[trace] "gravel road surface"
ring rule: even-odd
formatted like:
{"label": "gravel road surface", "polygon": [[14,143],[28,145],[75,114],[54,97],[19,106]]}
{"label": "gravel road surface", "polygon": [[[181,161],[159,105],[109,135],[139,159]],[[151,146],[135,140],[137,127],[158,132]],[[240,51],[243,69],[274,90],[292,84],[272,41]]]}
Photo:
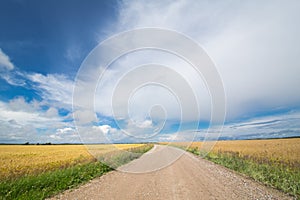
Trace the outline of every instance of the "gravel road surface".
{"label": "gravel road surface", "polygon": [[294,199],[274,189],[265,186],[239,174],[179,149],[168,146],[155,145],[153,149],[139,158],[122,167],[117,171],[110,172],[83,185],[76,189],[69,190],[51,199],[85,199],[89,200],[108,199],[129,200],[152,199],[175,199],[182,200],[191,199],[196,200],[205,199]]}

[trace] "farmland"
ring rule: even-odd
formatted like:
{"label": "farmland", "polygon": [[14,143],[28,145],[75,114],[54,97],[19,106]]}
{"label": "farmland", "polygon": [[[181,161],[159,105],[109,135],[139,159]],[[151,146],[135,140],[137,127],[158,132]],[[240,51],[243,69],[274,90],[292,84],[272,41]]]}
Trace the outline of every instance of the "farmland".
{"label": "farmland", "polygon": [[[143,153],[149,150],[154,145],[134,144],[120,144],[116,145],[91,145],[87,146],[81,145],[0,145],[1,157],[1,166],[0,199],[42,199],[53,195],[64,190],[75,187],[107,172],[111,170],[138,157]],[[300,139],[249,140],[231,141],[217,141],[211,152],[204,152],[200,149],[203,143],[199,142],[193,142],[187,150],[198,155],[204,153],[207,159],[213,162],[231,169],[248,176],[255,180],[288,193],[299,198],[300,192],[300,169],[299,165],[300,143]],[[181,146],[186,146],[187,143],[172,143],[172,145]],[[125,149],[128,151],[115,151],[119,149]],[[103,163],[96,161],[96,156]]]}
{"label": "farmland", "polygon": [[[300,138],[295,138],[291,139],[280,139],[260,140],[218,141],[213,148],[212,151],[207,154],[205,158],[219,164],[248,176],[267,185],[271,186],[298,197],[299,199],[300,195]],[[208,153],[200,151],[203,144],[200,142],[194,142],[189,146],[188,151],[197,154]],[[184,145],[184,143],[176,143],[176,145]]]}
{"label": "farmland", "polygon": [[[0,154],[1,166],[0,199],[43,199],[64,190],[75,187],[107,172],[113,170],[113,167],[117,167],[139,157],[154,146],[150,144],[115,144],[113,145],[28,145],[0,145],[1,156]],[[113,166],[102,162],[98,162],[96,158],[105,158],[105,161],[112,162]],[[89,153],[92,152],[93,156]]]}
{"label": "farmland", "polygon": [[[294,168],[300,168],[300,138],[295,138],[293,139],[281,139],[259,140],[246,140],[224,141],[218,141],[212,149],[212,153],[219,153],[236,154],[242,157],[254,159],[261,162],[270,162],[274,163],[287,165]],[[202,144],[201,142],[193,142],[189,148],[200,148]]]}
{"label": "farmland", "polygon": [[92,162],[95,158],[90,154],[88,150],[93,149],[93,156],[95,152],[100,155],[100,154],[104,154],[117,149],[127,149],[142,146],[141,144],[119,144],[115,145],[92,145],[88,146],[80,145],[0,145],[0,153],[1,151],[0,160],[1,163],[0,168],[0,174],[1,180],[17,178],[26,175],[35,175],[44,172],[59,169],[70,167],[80,163],[85,163]]}

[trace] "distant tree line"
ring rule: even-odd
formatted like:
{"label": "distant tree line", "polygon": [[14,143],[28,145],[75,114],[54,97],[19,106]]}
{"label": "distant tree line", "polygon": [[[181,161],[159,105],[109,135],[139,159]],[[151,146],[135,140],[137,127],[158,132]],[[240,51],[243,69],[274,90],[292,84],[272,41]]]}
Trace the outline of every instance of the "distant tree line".
{"label": "distant tree line", "polygon": [[27,142],[23,144],[26,145],[52,145],[52,143],[51,142],[43,143],[31,143]]}

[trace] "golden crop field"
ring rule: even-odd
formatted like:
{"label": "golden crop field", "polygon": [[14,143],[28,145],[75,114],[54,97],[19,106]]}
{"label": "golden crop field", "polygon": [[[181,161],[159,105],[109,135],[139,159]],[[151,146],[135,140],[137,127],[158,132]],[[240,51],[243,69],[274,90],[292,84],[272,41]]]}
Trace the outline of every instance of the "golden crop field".
{"label": "golden crop field", "polygon": [[38,174],[42,172],[58,169],[64,168],[75,165],[79,163],[84,163],[92,161],[96,159],[88,152],[90,151],[93,155],[97,154],[97,155],[106,153],[120,149],[127,149],[141,146],[144,144],[116,144],[112,145],[86,145],[88,146],[80,145],[0,145],[0,163],[1,161],[0,170],[0,180],[9,179],[19,177],[25,175],[29,175]]}
{"label": "golden crop field", "polygon": [[[292,138],[290,139],[279,139],[257,140],[246,140],[224,141],[218,141],[215,145],[212,150],[213,153],[236,153],[240,156],[251,158],[256,160],[276,162],[283,163],[287,164],[291,166],[300,167],[300,138]],[[190,147],[195,147],[199,148],[203,144],[200,142],[193,142]]]}

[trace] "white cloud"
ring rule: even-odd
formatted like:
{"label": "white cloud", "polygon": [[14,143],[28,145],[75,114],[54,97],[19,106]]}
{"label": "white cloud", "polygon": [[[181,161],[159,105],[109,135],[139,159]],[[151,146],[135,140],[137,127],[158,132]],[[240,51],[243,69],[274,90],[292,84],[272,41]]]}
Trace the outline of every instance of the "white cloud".
{"label": "white cloud", "polygon": [[17,68],[14,65],[11,61],[8,55],[7,55],[0,49],[0,78],[1,78],[7,82],[8,84],[16,86],[24,86],[25,84],[24,80],[21,73],[19,71],[13,70]]}
{"label": "white cloud", "polygon": [[[202,119],[210,119],[210,103],[209,94],[203,81],[194,69],[189,66],[186,62],[175,56],[164,52],[159,52],[148,50],[147,51],[137,52],[124,56],[113,63],[101,78],[95,91],[95,110],[103,115],[110,116],[117,118],[130,118],[134,121],[143,121],[149,118],[158,119],[174,119],[188,121],[197,119],[200,111]],[[140,66],[146,63],[150,66]],[[155,66],[155,63],[158,63],[162,66]],[[97,74],[91,74],[91,76],[97,76]],[[196,109],[199,105],[199,110]]]}
{"label": "white cloud", "polygon": [[25,125],[29,125],[34,124],[38,127],[40,126],[42,122],[47,122],[48,124],[48,119],[41,116],[42,113],[36,101],[33,101],[29,103],[25,102],[24,98],[23,97],[19,97],[9,101],[8,103],[0,102],[0,120],[6,121],[11,120],[15,121],[17,124],[25,126]]}
{"label": "white cloud", "polygon": [[[74,81],[70,79],[70,78],[63,74],[49,74],[45,75],[38,73],[31,73],[27,72],[17,69],[12,68],[8,71],[0,71],[0,77],[5,80],[9,84],[15,86],[20,86],[30,90],[35,90],[44,100],[44,102],[52,102],[52,106],[55,101],[57,107],[58,106],[67,108],[70,110],[72,106],[72,96]],[[2,53],[0,48],[0,59]],[[1,59],[0,64],[1,66]]]}
{"label": "white cloud", "polygon": [[[79,138],[75,130],[69,127],[74,127],[73,123],[69,121],[66,122],[64,121],[67,117],[60,116],[56,108],[50,107],[46,110],[42,109],[43,103],[35,100],[27,103],[23,97],[19,97],[6,102],[0,101],[0,141],[5,142],[27,142],[25,141],[34,142],[80,142]],[[58,137],[54,137],[55,134]]]}
{"label": "white cloud", "polygon": [[99,126],[77,126],[77,129],[80,136],[81,141],[86,144],[91,143],[112,143],[112,142],[109,137],[110,132],[115,130],[108,125],[101,125]]}
{"label": "white cloud", "polygon": [[153,125],[151,120],[145,120],[145,121],[138,123],[138,126],[141,128],[151,128],[152,126]]}
{"label": "white cloud", "polygon": [[98,126],[93,126],[94,129],[99,130],[105,135],[108,135],[112,127],[108,125],[102,125]]}
{"label": "white cloud", "polygon": [[95,112],[94,112],[90,110],[84,109],[81,109],[73,111],[73,115],[74,119],[76,122],[76,124],[81,125],[85,125],[89,124],[93,122],[96,122],[97,120]]}
{"label": "white cloud", "polygon": [[70,108],[72,104],[72,103],[73,81],[68,78],[67,76],[60,74],[50,74],[44,75],[37,73],[33,73],[29,74],[26,74],[26,78],[34,83],[34,89],[35,89],[40,92],[43,99],[50,101],[54,101]]}
{"label": "white cloud", "polygon": [[[53,132],[49,133],[49,134],[47,139],[51,138],[53,140],[49,140],[53,142],[66,143],[81,143],[80,138],[77,132],[74,127],[69,127],[67,123],[65,128],[58,128],[54,134]],[[44,141],[46,139],[45,137]]]}
{"label": "white cloud", "polygon": [[225,125],[221,133],[215,132],[212,130],[203,129],[197,130],[187,130],[174,133],[159,134],[157,140],[160,141],[170,142],[183,141],[199,141],[204,140],[205,136],[207,136],[206,139],[216,139],[220,140],[233,139],[246,139],[269,138],[292,137],[300,137],[300,111],[291,111],[291,112],[280,114],[263,116],[249,119],[238,122],[232,122]]}
{"label": "white cloud", "polygon": [[[25,101],[24,97],[21,96],[10,100],[7,105],[11,111],[16,111],[34,112],[40,109],[39,105],[40,106],[38,101],[34,100],[28,103]],[[4,103],[1,104],[4,105]]]}
{"label": "white cloud", "polygon": [[245,139],[257,138],[280,137],[285,137],[300,136],[300,114],[297,110],[297,112],[289,112],[289,113],[273,115],[254,118],[240,122],[231,123],[224,126],[221,136],[226,138],[233,139],[238,139],[236,138]]}
{"label": "white cloud", "polygon": [[61,140],[62,138],[62,137],[58,135],[53,134],[49,136],[51,139],[57,140]]}
{"label": "white cloud", "polygon": [[10,56],[8,56],[3,52],[1,48],[0,49],[0,69],[3,68],[7,70],[13,70],[15,68],[13,63],[11,61],[9,57]]}
{"label": "white cloud", "polygon": [[70,127],[65,127],[67,128],[63,128],[57,129],[56,133],[59,134],[63,134],[72,132],[76,132],[75,131],[74,129]]}
{"label": "white cloud", "polygon": [[22,142],[23,143],[28,141],[33,142],[39,141],[38,140],[38,135],[36,129],[36,128],[31,125],[21,125],[14,123],[15,124],[9,123],[12,121],[10,120],[8,121],[0,119],[0,127],[1,131],[0,136],[0,140],[1,142],[10,143]]}
{"label": "white cloud", "polygon": [[5,80],[8,84],[16,86],[21,86],[26,87],[26,80],[24,78],[22,73],[18,71],[11,70],[9,71],[5,71],[1,72],[1,76],[0,77]]}
{"label": "white cloud", "polygon": [[51,125],[49,124],[55,125],[51,123],[58,123],[60,119],[59,120],[60,116],[56,113],[58,115],[52,115],[50,116],[39,107],[39,103],[36,101],[28,102],[30,103],[25,102],[24,98],[23,97],[19,97],[9,101],[8,103],[1,102],[0,105],[0,119],[3,120],[14,120],[17,124],[22,125],[33,125],[38,128],[47,127],[46,125]]}
{"label": "white cloud", "polygon": [[[281,107],[292,107],[299,104],[300,100],[299,86],[300,82],[298,75],[300,71],[298,55],[300,51],[300,26],[299,15],[300,1],[294,1],[285,2],[279,1],[268,2],[254,1],[229,2],[215,1],[192,1],[188,0],[176,1],[121,1],[120,6],[119,21],[115,27],[118,27],[116,31],[120,31],[143,27],[158,27],[176,30],[189,36],[201,44],[216,63],[218,69],[223,80],[227,96],[227,119],[235,119],[249,114]],[[134,57],[137,60],[143,60],[142,55]]]}
{"label": "white cloud", "polygon": [[59,116],[58,111],[56,108],[52,107],[51,107],[46,111],[45,116],[51,118],[51,117],[55,117]]}

